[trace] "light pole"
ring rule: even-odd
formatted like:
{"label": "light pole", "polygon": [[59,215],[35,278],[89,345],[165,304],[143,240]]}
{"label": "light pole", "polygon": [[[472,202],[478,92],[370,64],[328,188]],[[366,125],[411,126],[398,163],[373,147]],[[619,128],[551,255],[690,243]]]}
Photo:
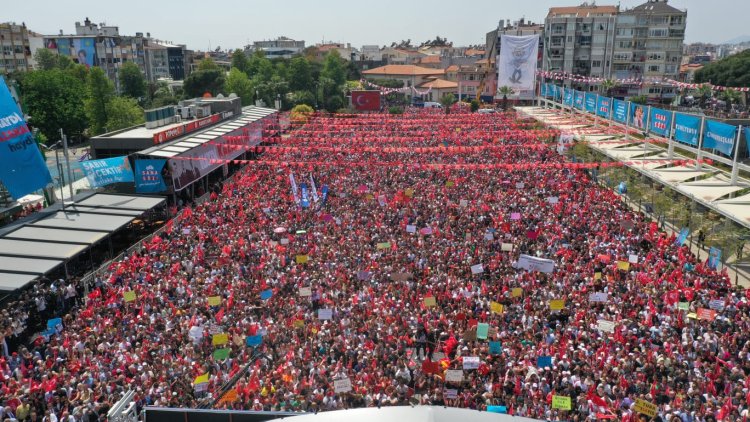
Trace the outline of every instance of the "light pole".
{"label": "light pole", "polygon": [[47,146],[40,143],[40,144],[45,150],[50,151],[54,149],[56,161],[56,165],[58,172],[57,180],[58,180],[60,191],[60,199],[63,212],[65,212],[65,206],[63,184],[64,184],[63,173],[63,169],[59,159],[59,147],[63,141],[61,140],[51,146]]}

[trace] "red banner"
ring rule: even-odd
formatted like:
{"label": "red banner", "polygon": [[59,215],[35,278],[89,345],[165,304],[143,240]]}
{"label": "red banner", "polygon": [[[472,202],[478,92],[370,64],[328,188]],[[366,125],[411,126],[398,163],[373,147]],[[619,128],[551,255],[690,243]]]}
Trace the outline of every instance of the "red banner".
{"label": "red banner", "polygon": [[215,114],[202,119],[192,121],[188,123],[159,132],[155,133],[153,136],[154,144],[159,144],[197,130],[216,123],[223,119],[221,114]]}
{"label": "red banner", "polygon": [[380,92],[372,90],[368,90],[364,91],[351,91],[351,99],[352,105],[356,110],[363,111],[376,111],[380,110]]}

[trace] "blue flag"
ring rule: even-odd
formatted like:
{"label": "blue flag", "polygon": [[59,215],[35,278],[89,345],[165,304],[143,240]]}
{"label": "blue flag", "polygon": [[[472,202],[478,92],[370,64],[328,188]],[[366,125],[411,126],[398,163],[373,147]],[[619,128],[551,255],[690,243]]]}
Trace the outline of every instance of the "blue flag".
{"label": "blue flag", "polygon": [[682,228],[678,236],[675,241],[675,245],[676,244],[680,246],[684,245],[685,241],[686,241],[689,234],[689,229],[687,228]]}
{"label": "blue flag", "polygon": [[28,194],[44,188],[52,181],[51,176],[37,144],[31,134],[18,107],[12,97],[4,79],[0,78],[0,163],[0,179],[3,183],[13,198],[18,199]]}
{"label": "blue flag", "polygon": [[134,181],[133,173],[128,159],[124,156],[106,159],[83,161],[80,164],[88,179],[91,187],[100,187],[115,183],[130,182]]}
{"label": "blue flag", "polygon": [[728,156],[732,156],[737,127],[736,126],[706,119],[704,133],[703,148],[708,149],[715,149]]}
{"label": "blue flag", "polygon": [[310,197],[307,186],[305,183],[300,183],[301,198],[300,202],[300,206],[304,208],[309,208],[310,204]]}
{"label": "blue flag", "polygon": [[487,412],[505,414],[507,414],[507,408],[506,406],[496,405],[489,405],[491,406],[487,406]]}
{"label": "blue flag", "polygon": [[135,162],[135,185],[137,193],[158,193],[167,190],[162,174],[163,169],[167,161],[163,159],[137,159]]}
{"label": "blue flag", "polygon": [[613,102],[613,119],[618,122],[623,124],[627,124],[628,115],[628,111],[627,102],[620,100],[615,99]]}
{"label": "blue flag", "polygon": [[722,253],[721,249],[714,247],[710,247],[708,263],[708,267],[714,270],[717,270],[721,260]]}
{"label": "blue flag", "polygon": [[552,357],[550,356],[539,356],[537,362],[537,366],[541,368],[542,367],[552,367]]}
{"label": "blue flag", "polygon": [[492,355],[498,355],[502,353],[502,349],[501,344],[499,341],[490,341],[489,344],[489,353]]}
{"label": "blue flag", "polygon": [[328,186],[327,185],[323,185],[321,191],[322,198],[321,199],[321,206],[324,206],[326,202],[329,190]]}
{"label": "blue flag", "polygon": [[543,97],[547,97],[548,95],[548,84],[546,83],[542,83],[540,87],[540,96]]}
{"label": "blue flag", "polygon": [[273,295],[273,291],[272,289],[269,289],[265,290],[260,293],[260,297],[262,300],[266,300],[270,299]]}
{"label": "blue flag", "polygon": [[694,146],[698,146],[701,119],[697,117],[690,115],[677,113],[675,116],[674,138],[679,142],[685,143]]}
{"label": "blue flag", "polygon": [[47,321],[47,327],[48,329],[52,329],[57,331],[61,331],[63,327],[62,320],[61,318],[55,318]]}
{"label": "blue flag", "polygon": [[256,335],[252,336],[247,336],[246,341],[246,345],[249,346],[258,346],[262,344],[262,335]]}

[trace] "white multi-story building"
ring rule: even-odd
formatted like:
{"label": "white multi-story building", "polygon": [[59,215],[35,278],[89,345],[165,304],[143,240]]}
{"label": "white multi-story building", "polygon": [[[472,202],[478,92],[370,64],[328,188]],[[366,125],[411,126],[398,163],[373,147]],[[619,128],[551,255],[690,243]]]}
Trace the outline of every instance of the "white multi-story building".
{"label": "white multi-story building", "polygon": [[258,51],[259,50],[264,52],[266,57],[271,58],[282,58],[289,59],[293,56],[301,53],[305,48],[305,40],[298,41],[287,37],[281,36],[274,40],[254,41],[252,48],[246,48],[246,50]]}

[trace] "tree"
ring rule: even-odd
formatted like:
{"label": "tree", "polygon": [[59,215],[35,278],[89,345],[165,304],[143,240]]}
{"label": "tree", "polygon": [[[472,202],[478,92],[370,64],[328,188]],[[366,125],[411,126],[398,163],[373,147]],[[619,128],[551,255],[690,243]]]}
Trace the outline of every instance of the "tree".
{"label": "tree", "polygon": [[605,79],[602,83],[602,87],[605,91],[607,97],[611,97],[612,95],[611,93],[614,88],[618,85],[617,81],[612,79]]}
{"label": "tree", "polygon": [[207,92],[214,96],[218,95],[223,89],[225,81],[224,71],[218,68],[210,68],[202,70],[197,70],[191,73],[185,80],[183,86],[185,94],[190,97],[201,97]]}
{"label": "tree", "polygon": [[629,99],[632,103],[644,105],[648,103],[648,97],[645,95],[637,95],[639,96],[634,96]]}
{"label": "tree", "polygon": [[329,78],[335,82],[337,86],[343,86],[346,80],[347,72],[344,61],[337,50],[330,50],[325,57],[323,64],[323,68],[321,72],[321,77]]}
{"label": "tree", "polygon": [[699,103],[701,108],[705,108],[708,102],[713,96],[713,90],[711,86],[707,84],[702,84],[704,85],[699,86],[695,93],[695,97],[699,99]]}
{"label": "tree", "polygon": [[234,93],[241,98],[242,104],[244,106],[252,104],[253,96],[253,87],[247,75],[239,68],[233,67],[230,71],[225,84],[224,89],[227,94]]}
{"label": "tree", "polygon": [[98,67],[92,67],[89,72],[87,80],[85,107],[86,113],[88,117],[92,134],[97,135],[102,133],[108,130],[106,126],[109,119],[109,116],[107,108],[109,103],[114,96],[114,87],[111,81],[107,77],[102,69]]}
{"label": "tree", "polygon": [[725,101],[726,105],[726,111],[731,111],[733,104],[741,103],[742,99],[742,93],[741,93],[735,89],[729,88],[723,91],[722,91],[719,97],[721,100]]}
{"label": "tree", "polygon": [[288,76],[289,88],[293,91],[311,91],[313,88],[312,68],[309,61],[305,57],[299,56],[291,59],[288,70]]}
{"label": "tree", "polygon": [[507,86],[503,86],[499,88],[498,87],[497,94],[502,95],[503,107],[504,110],[507,110],[508,100],[508,96],[514,94],[514,89],[513,91],[512,87]]}
{"label": "tree", "polygon": [[179,96],[175,95],[169,87],[167,83],[162,81],[155,84],[150,84],[149,87],[151,102],[150,107],[157,108],[168,105],[177,104]]}
{"label": "tree", "polygon": [[295,105],[309,105],[311,106],[316,104],[315,95],[310,91],[297,91],[287,94],[287,100],[290,104]]}
{"label": "tree", "polygon": [[112,131],[134,126],[143,123],[145,119],[143,110],[138,104],[136,100],[132,98],[122,97],[113,97],[108,105],[108,111],[107,130]]}
{"label": "tree", "polygon": [[732,87],[743,87],[750,86],[750,49],[706,65],[702,68],[696,71],[694,79],[696,83],[710,83],[716,85]]}
{"label": "tree", "polygon": [[293,122],[298,123],[306,123],[310,116],[315,112],[311,106],[304,104],[299,104],[292,108],[290,117]]}
{"label": "tree", "polygon": [[471,112],[475,112],[480,108],[480,104],[478,100],[474,99],[473,98],[470,102],[470,108]]}
{"label": "tree", "polygon": [[264,52],[261,50],[257,50],[251,57],[248,62],[247,73],[250,78],[262,82],[269,81],[274,73],[274,67],[270,60],[266,58]]}
{"label": "tree", "polygon": [[66,134],[72,138],[80,137],[87,126],[87,120],[84,110],[85,86],[81,81],[69,73],[58,69],[54,69],[46,71],[41,70],[26,73],[21,85],[22,100],[26,113],[30,115],[29,124],[40,131],[49,142],[59,139],[59,129],[63,129]]}
{"label": "tree", "polygon": [[35,51],[34,58],[35,62],[36,60],[38,70],[51,70],[58,67],[58,55],[54,53],[50,50],[45,48],[41,48]]}
{"label": "tree", "polygon": [[248,68],[248,60],[243,50],[237,49],[232,53],[231,67],[239,70],[244,73],[246,73]]}
{"label": "tree", "polygon": [[446,93],[440,98],[440,102],[445,110],[445,111],[447,115],[450,111],[450,107],[456,102],[456,96],[451,93]]}
{"label": "tree", "polygon": [[197,71],[219,70],[220,68],[212,58],[208,57],[206,58],[205,58],[199,63]]}
{"label": "tree", "polygon": [[146,84],[145,79],[138,66],[138,65],[131,61],[127,61],[120,67],[119,78],[123,95],[136,99],[139,99],[145,97],[146,91]]}

